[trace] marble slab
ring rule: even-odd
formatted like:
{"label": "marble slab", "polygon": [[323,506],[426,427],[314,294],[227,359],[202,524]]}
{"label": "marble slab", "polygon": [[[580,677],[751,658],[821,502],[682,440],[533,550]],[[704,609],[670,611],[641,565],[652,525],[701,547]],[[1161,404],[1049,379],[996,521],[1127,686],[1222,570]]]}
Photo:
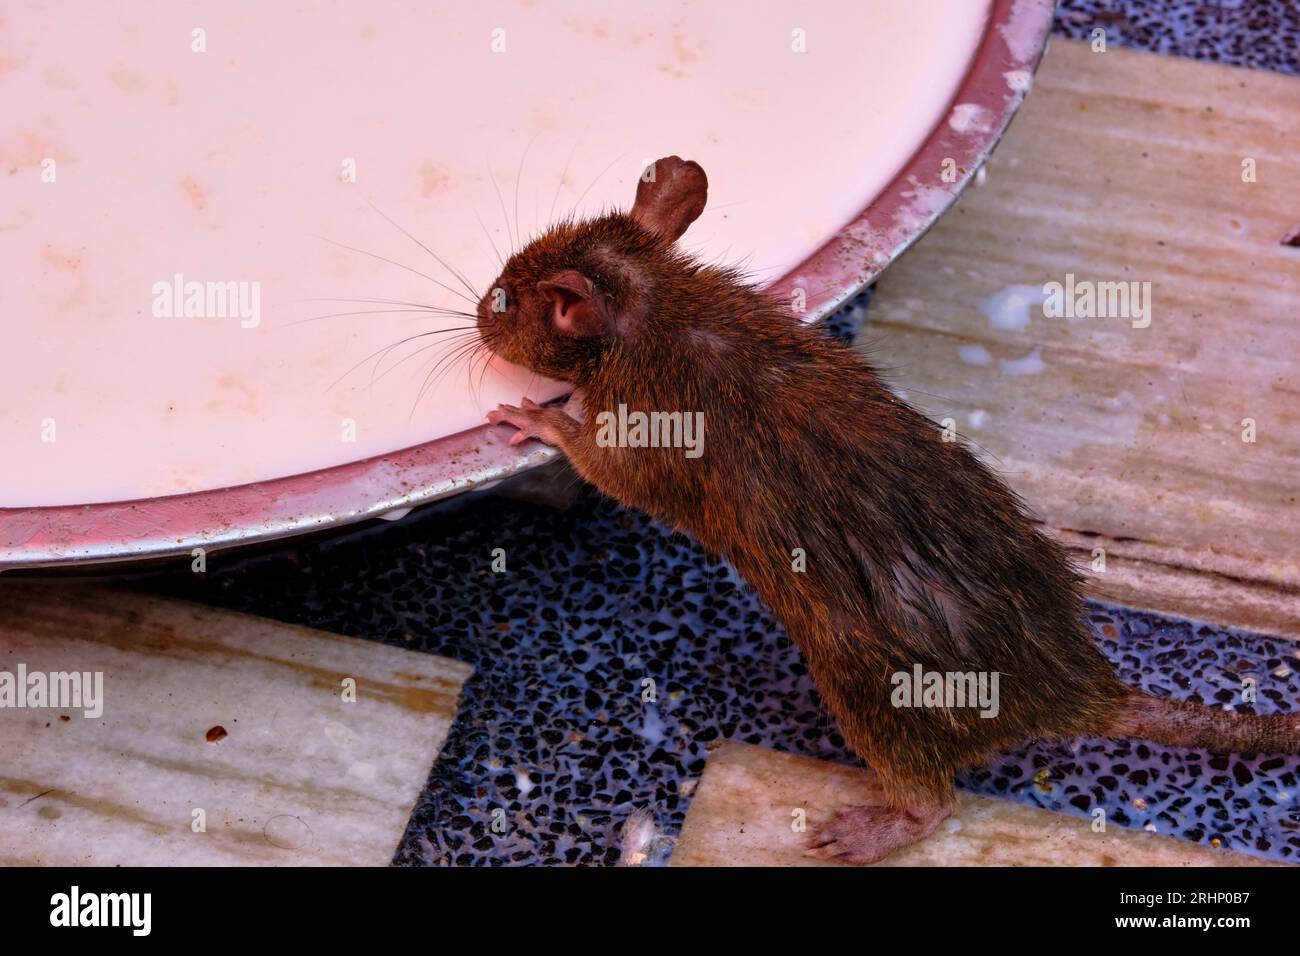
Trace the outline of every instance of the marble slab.
{"label": "marble slab", "polygon": [[[0,863],[11,865],[388,865],[454,717],[462,684],[473,670],[458,661],[180,601],[69,583],[54,585],[0,584],[0,675],[54,671],[102,674],[102,716],[86,716],[87,707],[0,707]],[[355,682],[355,701],[345,700],[348,682]]]}
{"label": "marble slab", "polygon": [[[859,769],[724,740],[711,752],[670,862],[674,866],[844,866],[840,861],[825,861],[804,855],[803,842],[818,820],[826,819],[837,805],[881,803],[880,792]],[[930,837],[883,860],[878,866],[1253,866],[1283,865],[1164,836],[1111,825],[1095,833],[1091,821],[961,792],[957,812]],[[808,820],[806,834],[793,829],[797,810]]]}
{"label": "marble slab", "polygon": [[[1091,45],[1054,38],[1029,97],[976,187],[880,279],[865,340],[893,383],[936,420],[951,418],[1089,568],[1096,548],[1106,550],[1106,570],[1089,575],[1101,600],[1295,638],[1300,636],[1300,472],[1300,421],[1294,373],[1300,362],[1300,249],[1280,241],[1300,224],[1300,157],[1293,132],[1300,127],[1300,78]],[[1149,282],[1149,316],[1047,317],[1041,308],[1041,288],[1072,276],[1078,293],[1084,283]]]}

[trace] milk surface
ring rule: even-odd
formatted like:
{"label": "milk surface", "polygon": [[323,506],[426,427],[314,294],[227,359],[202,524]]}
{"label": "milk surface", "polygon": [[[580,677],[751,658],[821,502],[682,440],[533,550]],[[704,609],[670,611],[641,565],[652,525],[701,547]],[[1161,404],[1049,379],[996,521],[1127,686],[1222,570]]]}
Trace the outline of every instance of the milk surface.
{"label": "milk surface", "polygon": [[701,162],[710,179],[709,208],[682,240],[687,249],[773,280],[800,262],[875,197],[944,115],[977,45],[988,10],[983,0],[670,3],[663,0],[417,3],[130,2],[97,4],[10,0],[0,19],[0,507],[87,503],[175,494],[301,473],[406,447],[475,426],[497,402],[556,396],[562,388],[482,355],[457,357],[455,334],[403,338],[472,324],[457,317],[395,311],[424,305],[472,311],[460,280],[400,230],[407,230],[481,291],[491,286],[503,257],[560,214],[629,206],[644,163],[671,152]]}

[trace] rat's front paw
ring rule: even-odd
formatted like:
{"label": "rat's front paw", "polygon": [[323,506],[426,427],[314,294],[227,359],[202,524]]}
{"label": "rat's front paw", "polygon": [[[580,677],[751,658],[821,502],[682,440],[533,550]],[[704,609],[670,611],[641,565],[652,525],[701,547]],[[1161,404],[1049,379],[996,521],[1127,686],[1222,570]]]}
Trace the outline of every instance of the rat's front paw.
{"label": "rat's front paw", "polygon": [[493,424],[509,424],[519,429],[508,441],[511,446],[517,445],[531,438],[535,438],[549,445],[559,446],[565,428],[575,423],[562,410],[542,407],[525,397],[521,406],[502,404],[495,410],[488,413],[487,420]]}

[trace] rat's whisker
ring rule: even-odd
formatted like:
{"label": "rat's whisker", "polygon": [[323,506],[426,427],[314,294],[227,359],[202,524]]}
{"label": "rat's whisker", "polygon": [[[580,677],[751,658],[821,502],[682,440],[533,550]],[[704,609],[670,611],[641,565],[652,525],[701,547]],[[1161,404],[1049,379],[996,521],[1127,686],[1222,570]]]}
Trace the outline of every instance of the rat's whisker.
{"label": "rat's whisker", "polygon": [[[433,310],[422,309],[387,309],[365,310],[330,313],[306,318],[288,323],[281,327],[290,327],[306,323],[341,317],[383,314],[413,314],[424,315],[433,314]],[[455,317],[468,318],[475,318],[455,312]]]}
{"label": "rat's whisker", "polygon": [[476,400],[479,404],[480,411],[481,408],[482,387],[487,374],[491,367],[494,354],[485,341],[484,346],[484,362],[480,374],[477,389]]}
{"label": "rat's whisker", "polygon": [[481,354],[485,358],[476,384],[471,384],[471,389],[474,395],[476,404],[481,412],[482,385],[487,372],[490,367],[492,354],[485,342],[480,341],[481,351],[477,350],[471,359],[469,367],[470,377],[472,377],[474,363]]}
{"label": "rat's whisker", "polygon": [[480,296],[465,277],[420,240],[377,207],[374,203],[366,200],[378,214],[431,256],[461,282],[470,295],[466,300],[476,304]]}
{"label": "rat's whisker", "polygon": [[[441,347],[447,349],[455,348],[459,344],[463,344],[461,337],[457,336],[447,340],[437,341],[414,351],[401,359],[383,373],[385,375],[403,363],[406,359],[432,349]],[[372,368],[368,386],[372,391],[376,383],[384,376],[378,374],[384,362],[403,342],[393,345],[384,350]]]}
{"label": "rat's whisker", "polygon": [[415,334],[404,338],[395,343],[375,351],[352,366],[340,376],[328,387],[327,391],[331,390],[362,366],[376,357],[384,354],[408,342],[421,338],[453,332],[465,332],[470,330],[460,329],[447,329],[443,330],[433,330]]}
{"label": "rat's whisker", "polygon": [[522,239],[522,232],[519,221],[519,192],[522,173],[526,159],[531,148],[536,139],[536,135],[534,135],[525,148],[521,157],[515,180],[514,199],[515,228],[517,236]]}
{"label": "rat's whisker", "polygon": [[410,359],[433,349],[441,348],[450,350],[477,338],[476,333],[461,333],[446,339],[438,340],[415,350],[402,357],[380,375],[383,364],[395,350],[398,345],[388,348],[378,359],[372,369],[370,380],[371,389],[380,380]]}
{"label": "rat's whisker", "polygon": [[570,151],[558,181],[551,206],[548,212],[547,225],[552,224],[554,217],[555,209],[558,199],[559,194],[562,188],[573,157],[576,151],[577,145],[576,140]]}
{"label": "rat's whisker", "polygon": [[469,319],[477,318],[476,314],[426,303],[385,298],[351,297],[315,297],[297,301],[310,302],[328,302],[374,304],[397,305],[409,306],[415,310],[445,315],[457,316]]}
{"label": "rat's whisker", "polygon": [[571,218],[577,214],[578,208],[583,200],[613,166],[618,162],[623,159],[626,154],[621,154],[609,163],[597,176],[587,188],[578,198],[574,204],[570,214]]}
{"label": "rat's whisker", "polygon": [[493,250],[502,269],[505,267],[505,262],[495,242],[491,236],[479,214],[475,211],[475,217],[484,235],[488,240]]}
{"label": "rat's whisker", "polygon": [[512,256],[517,249],[517,241],[511,229],[509,217],[499,185],[489,165],[487,169],[488,175],[497,197],[507,231],[510,245],[510,252]]}
{"label": "rat's whisker", "polygon": [[[476,342],[462,343],[462,344],[451,350],[450,354],[444,356],[438,359],[426,375],[421,387],[413,403],[411,411],[408,417],[408,421],[413,417],[425,393],[434,390],[443,376],[476,347]],[[433,380],[431,388],[430,381],[439,367],[444,367],[443,373]]]}
{"label": "rat's whisker", "polygon": [[482,411],[482,390],[483,384],[495,353],[491,349],[486,339],[480,342],[480,349],[471,360],[471,372],[473,363],[481,354],[483,361],[477,382],[473,389],[475,401],[478,409]]}
{"label": "rat's whisker", "polygon": [[430,375],[435,374],[445,361],[447,370],[454,366],[457,361],[471,354],[477,345],[477,341],[465,340],[458,343],[432,365],[429,371]]}
{"label": "rat's whisker", "polygon": [[[474,346],[469,349],[466,362],[467,372],[467,384],[473,392],[473,366],[482,352],[488,356],[489,363],[492,353],[490,345],[499,333],[495,331],[489,331],[479,338],[478,342],[470,343]],[[433,383],[435,389],[442,378],[454,368],[455,362],[449,364],[443,374]],[[475,394],[475,399],[481,409],[481,392]]]}
{"label": "rat's whisker", "polygon": [[[382,356],[372,372],[371,386],[381,380],[407,362],[432,349],[439,348],[445,348],[449,349],[466,343],[460,335],[447,340],[438,341],[422,347],[404,356],[380,374],[376,374],[386,356]],[[465,336],[472,333],[464,333]]]}
{"label": "rat's whisker", "polygon": [[[321,236],[317,235],[316,238],[347,250],[371,257],[398,267],[417,275],[460,297],[465,298],[464,294],[426,273],[389,258]],[[477,306],[477,300],[467,300],[473,305]]]}

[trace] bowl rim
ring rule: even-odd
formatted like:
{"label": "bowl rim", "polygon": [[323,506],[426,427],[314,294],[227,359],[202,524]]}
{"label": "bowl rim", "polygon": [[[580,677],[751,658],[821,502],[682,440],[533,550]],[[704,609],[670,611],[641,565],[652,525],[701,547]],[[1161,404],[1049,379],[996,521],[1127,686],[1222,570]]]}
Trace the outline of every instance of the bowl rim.
{"label": "bowl rim", "polygon": [[[559,452],[535,442],[509,446],[510,428],[487,424],[387,454],[311,472],[237,486],[146,499],[78,505],[0,508],[0,570],[189,557],[197,570],[211,552],[378,518],[398,519],[415,507],[466,491],[480,490],[558,457]],[[781,298],[801,297],[806,321],[823,319],[877,277],[893,261],[919,239],[955,201],[993,151],[1026,96],[1048,39],[1056,6],[1055,0],[990,0],[985,28],[966,74],[937,125],[879,195],[854,218],[805,259],[767,287]]]}

